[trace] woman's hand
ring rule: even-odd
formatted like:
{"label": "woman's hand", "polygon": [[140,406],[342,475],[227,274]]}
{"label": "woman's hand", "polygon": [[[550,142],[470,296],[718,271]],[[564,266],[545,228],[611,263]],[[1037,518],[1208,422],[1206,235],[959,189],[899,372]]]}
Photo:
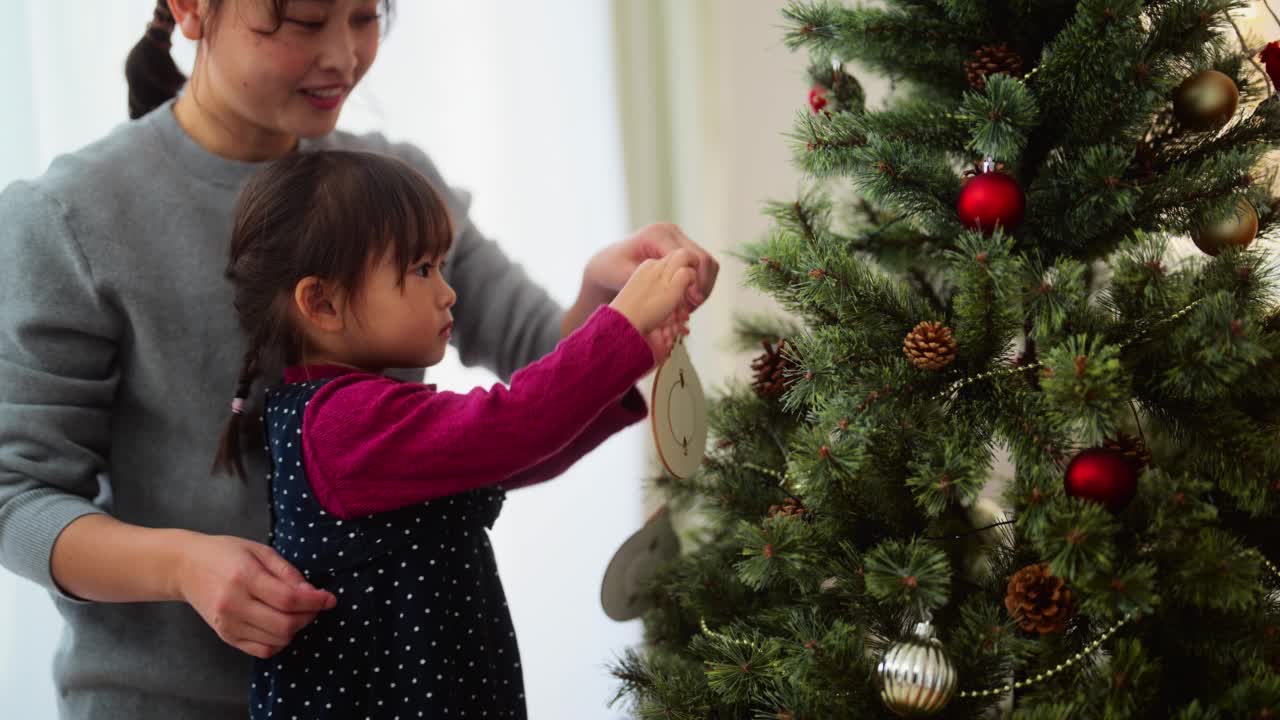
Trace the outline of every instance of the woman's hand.
{"label": "woman's hand", "polygon": [[561,336],[566,337],[585,322],[599,306],[611,302],[641,264],[647,260],[663,259],[676,250],[683,249],[693,254],[696,282],[691,283],[681,304],[687,313],[701,305],[710,294],[714,286],[719,267],[718,262],[707,252],[687,237],[676,225],[660,222],[643,228],[624,240],[601,250],[589,261],[585,270],[579,296],[572,307],[565,313],[561,323]]}
{"label": "woman's hand", "polygon": [[185,536],[182,558],[175,575],[178,596],[193,607],[222,640],[248,654],[263,659],[273,656],[290,643],[295,633],[313,620],[319,612],[336,606],[336,596],[307,584],[302,574],[268,546],[231,536],[212,536],[192,533]]}
{"label": "woman's hand", "polygon": [[596,292],[607,303],[625,285],[640,264],[647,260],[664,258],[676,250],[684,249],[692,253],[697,282],[691,284],[685,296],[685,305],[692,310],[703,304],[714,288],[719,264],[708,252],[688,238],[678,226],[668,223],[658,223],[643,228],[624,240],[601,250],[589,261],[584,274],[583,290]]}

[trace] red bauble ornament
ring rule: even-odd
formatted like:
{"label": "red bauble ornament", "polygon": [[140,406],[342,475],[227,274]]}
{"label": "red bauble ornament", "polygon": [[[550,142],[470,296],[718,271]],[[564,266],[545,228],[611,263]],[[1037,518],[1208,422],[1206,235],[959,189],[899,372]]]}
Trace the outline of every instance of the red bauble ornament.
{"label": "red bauble ornament", "polygon": [[1091,448],[1080,452],[1068,465],[1065,475],[1065,488],[1068,496],[1090,500],[1104,504],[1113,512],[1119,512],[1131,501],[1137,489],[1138,466],[1119,451],[1106,448]]}
{"label": "red bauble ornament", "polygon": [[1264,64],[1268,75],[1272,81],[1273,85],[1280,86],[1280,42],[1273,41],[1267,44],[1261,53],[1259,57]]}
{"label": "red bauble ornament", "polygon": [[1007,231],[1011,230],[1021,222],[1025,208],[1025,195],[1014,179],[1001,171],[989,171],[974,176],[961,189],[957,205],[957,212],[962,223],[970,229],[990,234],[998,224]]}
{"label": "red bauble ornament", "polygon": [[820,113],[828,106],[829,102],[827,96],[829,92],[827,88],[820,85],[814,85],[809,94],[809,104],[814,114]]}

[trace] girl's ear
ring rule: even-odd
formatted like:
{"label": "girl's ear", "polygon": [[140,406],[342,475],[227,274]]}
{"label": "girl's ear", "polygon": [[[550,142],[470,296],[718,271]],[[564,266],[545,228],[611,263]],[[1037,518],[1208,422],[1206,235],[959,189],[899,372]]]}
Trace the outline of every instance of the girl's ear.
{"label": "girl's ear", "polygon": [[168,0],[170,10],[175,20],[176,27],[180,29],[184,37],[190,40],[200,40],[204,35],[205,20],[208,13],[208,0]]}
{"label": "girl's ear", "polygon": [[322,332],[341,332],[344,328],[344,309],[345,297],[336,286],[315,276],[308,276],[300,281],[295,287],[293,299],[295,309],[301,317],[304,323]]}

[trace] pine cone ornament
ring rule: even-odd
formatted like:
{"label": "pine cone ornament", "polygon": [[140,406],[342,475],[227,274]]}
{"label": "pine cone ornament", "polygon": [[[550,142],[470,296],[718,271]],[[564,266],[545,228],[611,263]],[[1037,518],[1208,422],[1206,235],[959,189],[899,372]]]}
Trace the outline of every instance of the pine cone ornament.
{"label": "pine cone ornament", "polygon": [[987,76],[993,74],[1004,73],[1014,77],[1021,77],[1023,64],[1021,57],[1004,42],[997,46],[988,45],[980,48],[974,52],[974,57],[965,63],[966,76],[971,86],[980,91],[985,89]]}
{"label": "pine cone ornament", "polygon": [[754,360],[751,366],[754,372],[753,387],[758,396],[765,399],[778,398],[795,381],[794,374],[796,366],[788,355],[788,344],[786,340],[780,340],[776,346],[766,341],[762,341],[765,352]]}
{"label": "pine cone ornament", "polygon": [[1103,444],[1106,448],[1117,451],[1134,463],[1136,468],[1140,471],[1150,466],[1152,461],[1152,455],[1149,449],[1141,438],[1132,436],[1124,432],[1118,432],[1115,438],[1104,438]]}
{"label": "pine cone ornament", "polygon": [[954,338],[952,329],[938,322],[922,321],[904,339],[904,352],[910,361],[922,370],[935,371],[943,369],[955,360],[958,344]]}
{"label": "pine cone ornament", "polygon": [[790,518],[794,518],[805,519],[809,510],[793,497],[787,497],[782,505],[771,505],[768,512],[768,517],[772,519],[781,515]]}
{"label": "pine cone ornament", "polygon": [[1012,576],[1008,585],[1005,607],[1024,631],[1046,634],[1062,632],[1073,613],[1072,593],[1061,578],[1051,575],[1047,564],[1026,566]]}

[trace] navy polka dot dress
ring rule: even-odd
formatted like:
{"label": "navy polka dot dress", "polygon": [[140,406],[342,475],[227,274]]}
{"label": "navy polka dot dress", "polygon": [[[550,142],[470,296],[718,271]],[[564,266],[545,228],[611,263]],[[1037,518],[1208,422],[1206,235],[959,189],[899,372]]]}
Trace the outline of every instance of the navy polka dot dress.
{"label": "navy polka dot dress", "polygon": [[496,489],[475,491],[345,522],[325,512],[312,495],[302,461],[302,420],[307,403],[328,380],[286,384],[267,393],[264,418],[271,461],[272,547],[305,575],[311,584],[336,594],[337,604],[299,632],[288,647],[269,660],[256,660],[252,676],[250,713],[253,720],[469,718],[526,718],[522,673],[514,632],[487,533],[501,510],[505,493]]}

